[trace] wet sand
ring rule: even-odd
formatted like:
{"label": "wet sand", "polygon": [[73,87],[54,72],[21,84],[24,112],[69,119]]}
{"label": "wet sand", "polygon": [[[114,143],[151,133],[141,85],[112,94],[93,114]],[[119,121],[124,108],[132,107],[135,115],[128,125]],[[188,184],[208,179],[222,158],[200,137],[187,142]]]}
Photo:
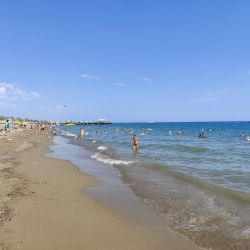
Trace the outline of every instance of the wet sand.
{"label": "wet sand", "polygon": [[22,135],[8,142],[6,149],[10,154],[9,160],[11,167],[4,171],[1,170],[0,183],[6,182],[6,189],[1,191],[1,209],[0,220],[1,224],[0,249],[22,249],[29,250],[44,249],[48,250],[67,249],[159,249],[187,250],[197,249],[192,242],[179,235],[167,230],[162,241],[149,229],[134,221],[124,214],[107,207],[85,193],[84,189],[101,184],[98,180],[86,174],[81,173],[78,169],[68,161],[49,158],[44,156],[48,151],[48,146],[50,142],[46,133],[38,135]]}

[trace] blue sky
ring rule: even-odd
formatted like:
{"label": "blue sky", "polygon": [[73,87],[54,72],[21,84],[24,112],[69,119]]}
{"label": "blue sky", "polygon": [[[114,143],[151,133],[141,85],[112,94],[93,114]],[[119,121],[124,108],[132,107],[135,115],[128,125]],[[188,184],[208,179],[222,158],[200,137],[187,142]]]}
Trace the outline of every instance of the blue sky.
{"label": "blue sky", "polygon": [[17,1],[0,1],[0,114],[54,120],[93,120],[107,117],[114,121],[192,121],[249,120],[250,100],[250,30],[249,1],[210,1],[206,0],[152,1],[133,0],[82,1],[15,0]]}

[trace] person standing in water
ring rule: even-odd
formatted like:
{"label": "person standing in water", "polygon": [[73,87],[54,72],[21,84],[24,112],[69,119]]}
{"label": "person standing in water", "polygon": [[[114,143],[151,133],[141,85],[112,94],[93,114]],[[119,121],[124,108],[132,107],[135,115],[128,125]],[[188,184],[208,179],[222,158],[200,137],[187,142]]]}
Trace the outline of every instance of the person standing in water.
{"label": "person standing in water", "polygon": [[134,151],[137,152],[139,147],[139,139],[137,135],[135,134],[134,133],[133,137]]}
{"label": "person standing in water", "polygon": [[57,135],[56,132],[55,125],[52,125],[52,135]]}
{"label": "person standing in water", "polygon": [[84,132],[83,128],[80,128],[80,136],[83,137],[84,136]]}

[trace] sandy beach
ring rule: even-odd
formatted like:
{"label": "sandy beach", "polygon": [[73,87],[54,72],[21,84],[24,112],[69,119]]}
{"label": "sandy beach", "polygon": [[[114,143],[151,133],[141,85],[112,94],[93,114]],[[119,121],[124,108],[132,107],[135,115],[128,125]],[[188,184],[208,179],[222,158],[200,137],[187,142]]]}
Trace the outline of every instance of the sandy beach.
{"label": "sandy beach", "polygon": [[34,131],[25,130],[15,136],[12,141],[1,140],[1,169],[0,173],[1,187],[1,213],[0,220],[1,224],[0,249],[23,249],[27,250],[46,249],[135,249],[197,249],[192,242],[179,235],[167,230],[164,239],[157,237],[150,230],[131,220],[125,215],[109,208],[98,202],[84,193],[84,189],[91,186],[100,185],[99,181],[89,175],[82,173],[68,161],[48,158],[44,156],[48,151],[48,146],[51,142],[47,133],[38,134]]}
{"label": "sandy beach", "polygon": [[1,1],[0,78],[0,250],[194,250],[198,249],[221,250],[250,250],[250,97],[250,54],[249,45],[250,1],[134,1],[96,0],[26,1]]}

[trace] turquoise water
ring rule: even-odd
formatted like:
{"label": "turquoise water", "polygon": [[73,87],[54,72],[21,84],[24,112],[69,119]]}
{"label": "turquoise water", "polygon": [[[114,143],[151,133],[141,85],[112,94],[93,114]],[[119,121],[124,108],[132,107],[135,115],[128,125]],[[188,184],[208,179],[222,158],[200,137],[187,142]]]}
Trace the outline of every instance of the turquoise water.
{"label": "turquoise water", "polygon": [[[249,155],[250,147],[250,122],[204,122],[200,123],[130,123],[93,126],[82,125],[86,134],[79,139],[80,126],[66,127],[59,127],[62,134],[72,138],[72,143],[76,143],[90,150],[93,159],[103,162],[118,169],[124,181],[129,182],[133,191],[157,211],[169,219],[171,228],[186,235],[194,240],[200,245],[217,249],[250,249],[250,159]],[[138,153],[133,152],[133,133],[138,134],[140,143]],[[207,139],[201,139],[197,136],[203,131]]]}

